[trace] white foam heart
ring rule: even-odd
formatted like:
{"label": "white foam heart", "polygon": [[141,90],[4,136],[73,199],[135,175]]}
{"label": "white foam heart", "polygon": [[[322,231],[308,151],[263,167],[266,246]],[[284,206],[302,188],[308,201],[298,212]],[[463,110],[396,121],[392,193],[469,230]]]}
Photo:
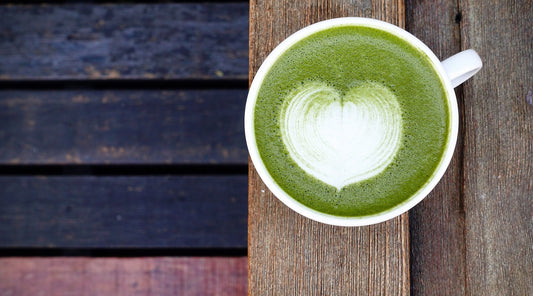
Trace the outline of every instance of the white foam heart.
{"label": "white foam heart", "polygon": [[314,177],[339,189],[347,185],[373,177],[383,171],[393,160],[401,144],[402,128],[401,109],[393,92],[380,83],[367,82],[351,89],[343,96],[334,88],[322,82],[308,82],[289,94],[282,107],[280,121],[282,139],[290,155],[301,168]]}

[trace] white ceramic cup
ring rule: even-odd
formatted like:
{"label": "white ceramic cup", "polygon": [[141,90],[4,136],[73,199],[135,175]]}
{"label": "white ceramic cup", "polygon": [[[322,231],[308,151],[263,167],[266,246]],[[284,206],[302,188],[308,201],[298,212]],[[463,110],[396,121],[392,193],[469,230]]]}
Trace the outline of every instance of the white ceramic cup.
{"label": "white ceramic cup", "polygon": [[[482,66],[481,60],[474,50],[465,50],[441,62],[427,46],[413,35],[402,29],[391,24],[373,19],[353,17],[331,19],[316,23],[300,30],[290,36],[276,47],[265,60],[256,74],[251,85],[247,99],[245,110],[245,135],[250,157],[260,177],[273,194],[287,206],[300,214],[313,220],[328,224],[342,226],[361,226],[379,223],[395,217],[404,213],[421,201],[436,185],[444,174],[452,158],[457,138],[459,117],[454,88],[473,76]],[[254,130],[254,112],[259,90],[267,73],[281,55],[297,42],[317,32],[334,27],[346,25],[366,26],[382,30],[393,34],[408,42],[413,46],[426,54],[430,59],[447,93],[448,104],[450,108],[451,128],[447,141],[447,146],[439,164],[427,183],[414,194],[404,202],[384,212],[368,216],[354,217],[344,217],[323,213],[308,207],[295,200],[282,189],[270,175],[261,158],[257,146]]]}

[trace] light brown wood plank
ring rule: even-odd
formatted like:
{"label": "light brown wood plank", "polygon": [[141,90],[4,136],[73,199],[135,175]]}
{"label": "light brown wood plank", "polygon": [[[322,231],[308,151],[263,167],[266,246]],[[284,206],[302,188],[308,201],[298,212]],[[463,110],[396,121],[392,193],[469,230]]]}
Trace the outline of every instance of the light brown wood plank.
{"label": "light brown wood plank", "polygon": [[98,295],[156,295],[160,296],[169,295],[196,295],[200,296],[211,295],[232,296],[245,295],[247,288],[246,278],[247,270],[247,257],[226,258],[222,257],[155,257],[133,258],[14,258],[0,258],[0,295],[34,296],[39,295],[77,295],[81,296]]}
{"label": "light brown wood plank", "polygon": [[[261,181],[254,168],[250,164],[249,183],[249,295],[409,295],[409,265],[408,218],[406,214],[382,224],[366,227],[348,228],[329,226],[312,221],[297,214],[278,201]],[[402,26],[404,25],[404,10],[403,1],[314,1],[286,1],[251,1],[250,12],[250,80],[270,51],[285,38],[302,27],[321,20],[344,16],[365,16],[384,20]]]}
{"label": "light brown wood plank", "polygon": [[463,14],[462,35],[462,48],[476,48],[484,63],[484,68],[471,80],[464,85],[465,102],[464,177],[466,260],[466,286],[468,295],[533,295],[533,221],[532,217],[533,177],[533,1],[483,1],[461,0],[460,5]]}
{"label": "light brown wood plank", "polygon": [[[459,135],[454,156],[446,173],[434,190],[418,205],[409,211],[410,231],[410,239],[411,291],[412,295],[430,295],[438,291],[443,295],[464,295],[465,290],[464,253],[464,213],[462,205],[462,152],[464,124],[462,115],[464,108],[462,93],[462,87],[457,87],[456,92],[461,116]],[[406,29],[427,44],[441,60],[461,51],[460,38],[460,18],[457,1],[453,0],[423,1],[415,0],[406,0]]]}

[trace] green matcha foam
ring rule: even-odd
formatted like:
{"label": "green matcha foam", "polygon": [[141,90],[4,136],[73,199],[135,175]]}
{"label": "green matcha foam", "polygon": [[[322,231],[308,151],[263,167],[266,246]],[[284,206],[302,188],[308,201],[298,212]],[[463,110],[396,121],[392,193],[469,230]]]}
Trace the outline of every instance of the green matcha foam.
{"label": "green matcha foam", "polygon": [[313,34],[295,43],[280,56],[267,73],[259,90],[254,113],[254,130],[259,154],[268,172],[283,191],[304,205],[324,213],[347,217],[371,215],[385,211],[403,202],[424,186],[435,171],[443,155],[450,127],[446,92],[428,57],[404,40],[387,32],[369,27],[345,25],[331,28]]}

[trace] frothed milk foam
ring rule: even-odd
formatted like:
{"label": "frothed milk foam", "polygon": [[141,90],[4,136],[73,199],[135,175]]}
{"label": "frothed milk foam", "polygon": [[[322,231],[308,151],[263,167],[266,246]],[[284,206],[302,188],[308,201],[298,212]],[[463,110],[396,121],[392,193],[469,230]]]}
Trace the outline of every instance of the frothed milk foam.
{"label": "frothed milk foam", "polygon": [[309,82],[296,89],[286,99],[282,107],[280,119],[280,129],[283,141],[290,155],[300,167],[315,178],[335,187],[339,190],[346,185],[373,177],[383,171],[393,160],[401,144],[402,127],[401,120],[401,109],[394,94],[383,84],[367,82],[351,89],[343,96],[334,88],[324,83]]}
{"label": "frothed milk foam", "polygon": [[343,25],[315,33],[295,43],[280,56],[268,71],[259,90],[253,116],[256,141],[260,156],[268,172],[282,189],[300,203],[324,213],[340,216],[363,216],[383,212],[403,202],[424,185],[434,172],[444,153],[450,128],[450,116],[445,89],[427,56],[407,42],[387,32],[364,26]]}

